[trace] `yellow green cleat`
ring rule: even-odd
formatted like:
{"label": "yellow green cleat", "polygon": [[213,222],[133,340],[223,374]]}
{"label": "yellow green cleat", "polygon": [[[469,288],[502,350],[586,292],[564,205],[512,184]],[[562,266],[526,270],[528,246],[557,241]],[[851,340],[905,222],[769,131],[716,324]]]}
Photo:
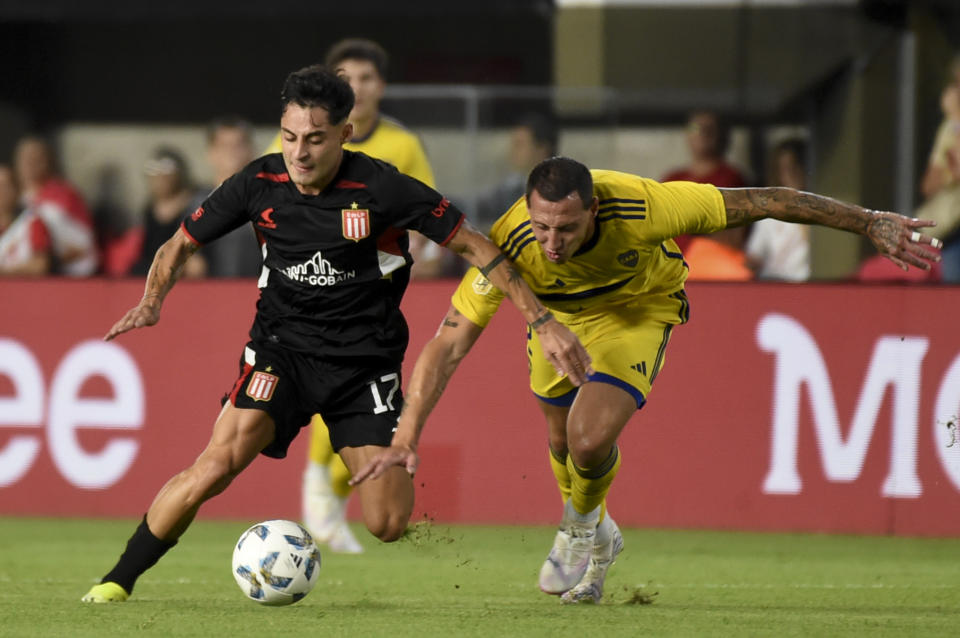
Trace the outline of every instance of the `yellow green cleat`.
{"label": "yellow green cleat", "polygon": [[113,582],[107,582],[93,586],[87,594],[82,597],[81,601],[87,603],[103,603],[122,602],[126,601],[129,595],[121,586]]}

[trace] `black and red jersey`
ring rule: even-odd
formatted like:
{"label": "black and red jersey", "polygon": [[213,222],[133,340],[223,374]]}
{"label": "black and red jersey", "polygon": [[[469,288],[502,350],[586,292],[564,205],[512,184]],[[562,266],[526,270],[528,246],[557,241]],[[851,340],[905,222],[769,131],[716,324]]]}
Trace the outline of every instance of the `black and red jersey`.
{"label": "black and red jersey", "polygon": [[359,153],[344,150],[341,166],[330,184],[318,195],[303,195],[291,181],[280,153],[260,157],[215,190],[183,224],[184,231],[198,244],[205,244],[246,223],[252,223],[260,239],[265,263],[258,282],[261,292],[250,337],[255,341],[267,341],[285,348],[322,356],[347,357],[385,357],[400,361],[408,341],[408,329],[398,306],[409,279],[411,259],[406,229],[414,230],[443,245],[455,234],[463,220],[463,214],[437,191],[397,171],[392,165]]}

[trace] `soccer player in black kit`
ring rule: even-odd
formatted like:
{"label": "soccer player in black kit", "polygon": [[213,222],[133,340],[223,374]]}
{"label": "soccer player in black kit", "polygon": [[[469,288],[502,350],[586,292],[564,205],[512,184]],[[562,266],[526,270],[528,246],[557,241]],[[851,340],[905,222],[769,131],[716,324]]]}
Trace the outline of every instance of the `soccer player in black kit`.
{"label": "soccer player in black kit", "polygon": [[[141,301],[111,328],[105,339],[158,322],[162,301],[173,286],[186,259],[205,244],[246,223],[252,223],[260,238],[264,260],[256,316],[240,361],[240,373],[224,401],[207,446],[192,466],[172,477],[158,493],[114,568],[81,599],[85,602],[122,602],[128,598],[138,577],[158,561],[187,529],[203,502],[222,491],[259,454],[281,459],[300,428],[319,412],[328,424],[333,445],[354,474],[389,444],[402,406],[400,370],[409,335],[399,307],[411,267],[406,230],[411,228],[459,253],[506,293],[540,337],[550,362],[579,385],[585,380],[591,361],[579,341],[547,312],[495,245],[464,221],[464,215],[437,192],[380,161],[341,148],[353,135],[347,117],[354,103],[350,85],[317,65],[289,74],[283,87],[281,125],[282,153],[261,157],[221,185],[156,253]],[[413,478],[407,469],[395,465],[378,481],[364,481],[358,488],[367,530],[383,541],[397,540],[406,528],[414,502]]]}

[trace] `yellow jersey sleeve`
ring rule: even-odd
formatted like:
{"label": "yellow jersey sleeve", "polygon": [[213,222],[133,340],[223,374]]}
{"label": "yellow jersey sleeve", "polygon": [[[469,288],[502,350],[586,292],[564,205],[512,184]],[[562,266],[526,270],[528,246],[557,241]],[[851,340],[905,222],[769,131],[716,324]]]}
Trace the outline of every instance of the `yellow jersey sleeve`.
{"label": "yellow jersey sleeve", "polygon": [[646,230],[657,242],[688,234],[708,234],[726,228],[726,211],[722,195],[718,189],[712,185],[689,182],[674,182],[660,183],[653,180],[645,180],[645,187],[647,194],[647,216],[648,226]]}
{"label": "yellow jersey sleeve", "polygon": [[403,173],[415,178],[429,186],[435,188],[435,178],[425,152],[422,145],[417,137],[411,134],[408,150],[402,167],[398,165],[398,170]]}
{"label": "yellow jersey sleeve", "polygon": [[472,267],[466,272],[452,298],[451,302],[455,309],[476,325],[482,328],[486,327],[496,312],[505,295],[488,280],[476,267]]}

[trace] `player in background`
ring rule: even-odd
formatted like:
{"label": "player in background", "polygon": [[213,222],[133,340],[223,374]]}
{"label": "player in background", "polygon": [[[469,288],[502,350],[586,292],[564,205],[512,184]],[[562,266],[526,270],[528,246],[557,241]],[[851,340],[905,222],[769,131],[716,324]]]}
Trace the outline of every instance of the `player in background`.
{"label": "player in background", "polygon": [[[685,233],[708,233],[769,218],[796,223],[817,224],[863,234],[902,269],[910,265],[926,269],[938,258],[939,242],[918,231],[932,223],[872,210],[789,188],[720,188],[688,182],[663,183],[624,173],[589,169],[575,160],[559,157],[542,161],[529,175],[525,196],[498,220],[490,234],[552,314],[579,336],[592,358],[593,370],[580,388],[540,363],[542,343],[533,332],[527,336],[531,387],[548,425],[550,463],[565,506],[553,546],[538,576],[541,589],[570,603],[600,601],[606,572],[622,548],[622,536],[604,504],[622,460],[616,440],[632,415],[646,403],[654,380],[664,364],[664,353],[674,326],[687,322],[690,307],[683,289],[688,270],[672,238]],[[418,464],[417,445],[424,423],[461,359],[468,353],[504,297],[483,273],[472,267],[464,276],[436,335],[425,347],[416,364],[392,445],[353,477],[359,485],[399,464],[413,474]]]}
{"label": "player in background", "polygon": [[[359,151],[392,164],[400,171],[435,189],[434,176],[425,152],[417,136],[397,121],[380,113],[380,103],[384,95],[389,60],[386,51],[377,43],[364,39],[344,39],[334,44],[327,53],[324,64],[350,84],[356,100],[348,118],[354,128],[353,136],[343,147],[348,150]],[[302,494],[302,515],[306,526],[319,542],[325,543],[332,551],[342,553],[362,553],[363,548],[350,529],[346,520],[347,501],[352,489],[349,484],[350,474],[341,458],[332,450],[326,425],[318,414],[312,420],[307,466],[304,472]],[[411,236],[411,252],[414,257],[413,277],[429,278],[437,275],[442,267],[442,250],[415,231]],[[279,133],[266,152],[280,152],[281,140]]]}
{"label": "player in background", "polygon": [[[126,601],[139,577],[177,543],[205,501],[226,489],[235,477],[260,454],[283,459],[292,440],[314,413],[324,414],[334,447],[354,472],[390,443],[402,403],[401,367],[409,334],[399,306],[409,278],[410,257],[405,229],[412,228],[455,251],[486,273],[506,293],[542,338],[555,366],[582,382],[590,360],[575,335],[550,316],[495,245],[465,222],[463,213],[434,190],[384,162],[341,148],[354,132],[347,118],[354,101],[349,84],[317,65],[288,75],[282,91],[282,153],[260,157],[214,191],[155,254],[142,299],[107,332],[105,340],[159,321],[162,302],[175,283],[186,259],[204,244],[248,223],[256,225],[262,238],[265,271],[258,280],[260,295],[249,341],[243,349],[238,377],[225,397],[209,443],[191,466],[171,478],[159,491],[116,565],[82,599],[85,603]],[[415,499],[411,475],[399,467],[358,488],[366,527],[385,543],[398,539],[406,529]]]}

